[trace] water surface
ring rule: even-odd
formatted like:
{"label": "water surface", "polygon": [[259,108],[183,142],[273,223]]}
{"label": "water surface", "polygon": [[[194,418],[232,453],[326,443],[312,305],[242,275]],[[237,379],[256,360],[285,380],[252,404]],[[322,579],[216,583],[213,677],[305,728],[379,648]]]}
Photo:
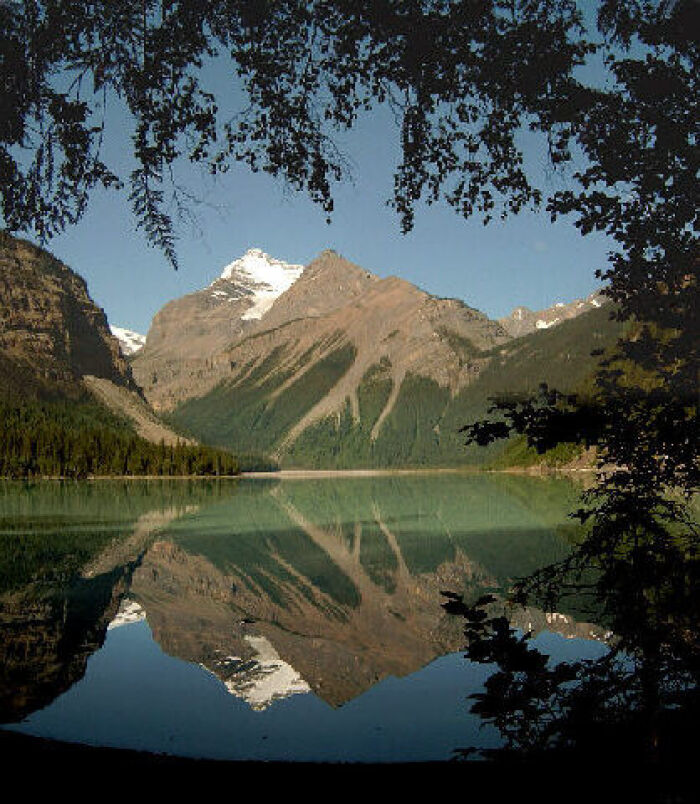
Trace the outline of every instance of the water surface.
{"label": "water surface", "polygon": [[[0,485],[0,721],[7,728],[58,739],[202,757],[323,761],[408,761],[449,758],[459,746],[496,746],[499,737],[469,712],[468,695],[479,690],[490,670],[463,659],[461,623],[441,610],[441,589],[473,596],[488,591],[500,596],[514,579],[565,555],[578,533],[567,514],[575,504],[577,489],[566,480],[509,476],[436,474],[339,479],[58,483]],[[530,608],[513,614],[515,626],[532,631],[555,660],[602,653],[604,631],[587,621],[584,612],[574,610],[548,615]]]}

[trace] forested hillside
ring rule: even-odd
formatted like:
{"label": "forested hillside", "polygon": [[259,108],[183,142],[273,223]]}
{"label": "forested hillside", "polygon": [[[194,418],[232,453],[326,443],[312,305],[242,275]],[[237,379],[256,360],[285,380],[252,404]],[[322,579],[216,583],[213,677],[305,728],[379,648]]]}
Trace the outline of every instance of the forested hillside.
{"label": "forested hillside", "polygon": [[230,452],[184,443],[154,443],[138,436],[132,420],[112,412],[89,393],[82,379],[87,373],[137,396],[139,392],[128,365],[109,329],[104,312],[90,299],[85,281],[49,253],[25,241],[0,233],[0,434],[0,477],[19,478],[42,476],[79,478],[91,475],[133,475],[236,474],[241,463]]}
{"label": "forested hillside", "polygon": [[154,475],[158,476],[195,475],[229,475],[239,473],[239,462],[231,453],[202,446],[155,444],[137,436],[128,421],[119,419],[89,398],[78,400],[0,402],[0,415],[3,425],[0,429],[0,476],[14,478],[41,476],[81,478],[93,475]]}
{"label": "forested hillside", "polygon": [[[563,391],[592,390],[590,381],[599,360],[591,351],[611,348],[623,332],[621,324],[610,319],[610,307],[606,305],[550,329],[541,330],[487,350],[479,350],[466,341],[451,346],[460,351],[465,369],[475,365],[479,371],[474,380],[455,395],[432,379],[417,373],[407,373],[398,389],[394,389],[391,361],[378,355],[377,363],[365,372],[357,388],[357,410],[348,398],[343,410],[311,424],[294,439],[288,437],[292,426],[352,367],[354,356],[352,344],[345,344],[290,384],[285,384],[294,372],[285,370],[284,352],[281,348],[253,370],[243,367],[240,377],[223,382],[203,397],[193,398],[175,408],[169,421],[204,441],[224,447],[265,451],[278,455],[284,467],[334,468],[486,465],[498,459],[508,447],[501,444],[488,449],[465,448],[459,429],[466,423],[484,417],[492,397],[533,393],[543,381]],[[379,421],[393,392],[396,398],[388,413]]]}

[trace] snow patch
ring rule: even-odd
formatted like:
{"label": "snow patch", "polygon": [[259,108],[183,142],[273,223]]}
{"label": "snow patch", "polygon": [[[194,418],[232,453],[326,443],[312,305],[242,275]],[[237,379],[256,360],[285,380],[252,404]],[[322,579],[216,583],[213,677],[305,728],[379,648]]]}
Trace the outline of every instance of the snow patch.
{"label": "snow patch", "polygon": [[124,355],[132,355],[139,351],[146,344],[146,336],[137,332],[121,327],[110,325],[110,331],[119,341],[121,349]]}
{"label": "snow patch", "polygon": [[547,321],[543,319],[538,319],[535,323],[536,329],[546,329],[551,327],[558,323],[560,319],[557,317],[550,321]]}
{"label": "snow patch", "polygon": [[229,656],[217,663],[233,674],[224,683],[229,693],[246,701],[254,711],[263,711],[276,701],[297,694],[310,693],[310,686],[293,667],[282,659],[268,639],[263,636],[245,635],[244,639],[255,651],[255,657],[247,661],[235,656]]}
{"label": "snow patch", "polygon": [[147,617],[145,611],[136,601],[124,599],[121,603],[118,611],[112,621],[108,624],[107,629],[108,630],[135,623],[143,620]]}

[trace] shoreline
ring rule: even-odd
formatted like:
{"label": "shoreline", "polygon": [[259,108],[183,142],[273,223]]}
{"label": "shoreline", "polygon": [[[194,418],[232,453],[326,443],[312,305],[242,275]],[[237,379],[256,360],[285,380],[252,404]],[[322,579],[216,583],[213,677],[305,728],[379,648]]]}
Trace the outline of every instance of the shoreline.
{"label": "shoreline", "polygon": [[429,474],[479,474],[485,471],[477,467],[435,467],[433,468],[416,468],[394,469],[390,468],[378,469],[282,469],[271,472],[242,472],[241,477],[248,479],[262,479],[272,477],[278,477],[282,479],[304,479],[342,477],[358,477],[407,476]]}
{"label": "shoreline", "polygon": [[475,466],[458,467],[392,468],[362,469],[283,469],[268,471],[245,471],[235,475],[100,475],[78,478],[63,476],[1,477],[0,481],[9,482],[91,482],[114,481],[208,481],[249,479],[254,480],[269,479],[292,480],[334,478],[366,478],[371,477],[437,475],[483,475],[503,474],[524,475],[532,477],[550,477],[559,476],[574,477],[593,474],[597,471],[596,467],[570,467],[554,468],[538,466],[522,467],[517,466],[494,469]]}
{"label": "shoreline", "polygon": [[[415,785],[436,782],[467,788],[476,795],[499,801],[521,797],[528,778],[545,778],[565,791],[591,757],[574,753],[536,758],[521,757],[504,764],[481,759],[429,761],[408,761],[403,763],[301,762],[212,759],[153,753],[136,749],[81,744],[22,734],[0,728],[0,750],[7,764],[20,779],[32,779],[32,789],[55,796],[57,790],[74,793],[75,779],[99,789],[109,779],[125,779],[149,794],[178,793],[194,784],[217,794],[231,788],[232,780],[246,784],[259,784],[261,777],[266,779],[271,792],[287,795],[290,784],[307,786],[311,783],[342,784],[354,794],[366,795],[368,783],[385,782],[401,793],[415,790]],[[672,796],[662,798],[683,804],[694,800],[695,778],[689,761],[640,768],[632,758],[622,755],[616,774],[607,781],[602,796],[598,777],[585,780],[565,796],[572,802],[647,800],[649,791],[668,790]],[[669,786],[669,773],[674,782]]]}

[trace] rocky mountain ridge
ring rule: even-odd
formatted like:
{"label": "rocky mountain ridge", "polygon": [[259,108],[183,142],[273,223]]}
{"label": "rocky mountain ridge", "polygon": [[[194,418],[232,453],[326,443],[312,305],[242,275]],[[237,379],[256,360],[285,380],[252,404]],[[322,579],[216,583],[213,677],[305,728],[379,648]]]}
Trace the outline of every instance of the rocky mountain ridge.
{"label": "rocky mountain ridge", "polygon": [[[133,371],[155,409],[170,410],[189,398],[202,395],[225,379],[239,385],[271,361],[277,363],[273,373],[283,377],[277,395],[292,385],[321,361],[343,348],[354,352],[350,369],[304,418],[289,439],[315,421],[340,411],[349,398],[355,418],[361,417],[356,392],[364,376],[376,365],[381,363],[396,390],[409,373],[430,377],[453,393],[469,383],[480,366],[469,356],[503,342],[509,337],[499,325],[458,300],[433,297],[399,277],[380,278],[328,250],[307,266],[258,318],[252,318],[249,294],[229,274],[207,289],[167,304],[156,316],[145,349],[134,358]],[[385,404],[385,418],[395,401],[395,394]],[[218,285],[229,282],[227,292]]]}
{"label": "rocky mountain ridge", "polygon": [[538,330],[548,329],[565,321],[570,320],[594,309],[598,309],[608,300],[599,289],[583,299],[576,299],[567,303],[559,302],[549,307],[539,311],[533,311],[525,306],[516,307],[509,316],[503,318],[498,321],[510,335],[515,338],[530,334]]}
{"label": "rocky mountain ridge", "polygon": [[104,311],[90,298],[85,281],[57,259],[31,243],[0,234],[0,359],[13,367],[4,373],[30,379],[20,383],[19,391],[26,394],[32,384],[36,390],[58,388],[67,393],[72,393],[84,374],[96,376],[133,391],[137,390],[130,368],[121,351],[117,339],[111,334]]}
{"label": "rocky mountain ridge", "polygon": [[[167,413],[179,427],[206,442],[237,449],[268,452],[289,466],[339,467],[402,465],[448,465],[464,461],[464,447],[457,432],[468,416],[487,414],[487,393],[536,391],[542,380],[570,390],[594,367],[590,351],[615,337],[598,295],[540,313],[525,314],[523,307],[507,327],[458,300],[434,297],[399,277],[381,278],[328,249],[306,267],[284,265],[253,249],[224,270],[221,277],[205,289],[169,303],[156,315],[144,349],[133,357],[132,370],[153,408]],[[271,276],[263,297],[255,301],[256,288],[268,270]],[[534,330],[524,338],[513,338],[513,327]],[[240,266],[252,262],[256,271],[246,272]],[[501,378],[493,375],[497,367],[505,370]]]}

